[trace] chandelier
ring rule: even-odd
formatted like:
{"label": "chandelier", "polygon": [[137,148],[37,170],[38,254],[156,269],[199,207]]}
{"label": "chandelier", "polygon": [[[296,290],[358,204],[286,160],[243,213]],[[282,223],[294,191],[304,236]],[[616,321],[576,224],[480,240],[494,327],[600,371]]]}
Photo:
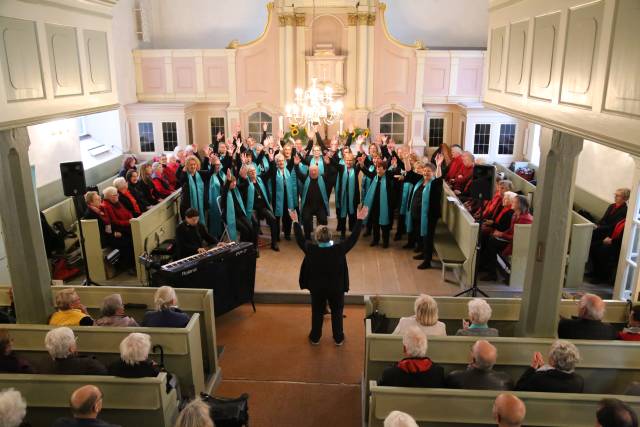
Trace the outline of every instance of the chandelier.
{"label": "chandelier", "polygon": [[287,104],[285,108],[286,116],[291,123],[301,127],[315,123],[324,123],[329,125],[342,116],[343,106],[342,100],[333,100],[333,88],[329,85],[325,85],[323,91],[317,86],[317,78],[312,78],[311,86],[305,90],[299,87],[295,89],[295,102]]}

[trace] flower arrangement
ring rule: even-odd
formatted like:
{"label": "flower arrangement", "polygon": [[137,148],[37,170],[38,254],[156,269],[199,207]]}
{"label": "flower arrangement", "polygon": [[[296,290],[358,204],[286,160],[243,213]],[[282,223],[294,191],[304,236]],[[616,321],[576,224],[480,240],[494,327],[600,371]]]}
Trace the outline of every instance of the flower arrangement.
{"label": "flower arrangement", "polygon": [[303,141],[305,141],[309,139],[306,128],[304,127],[298,127],[298,126],[294,124],[290,124],[289,127],[289,131],[284,134],[284,139],[287,140],[290,138],[294,139],[300,139]]}
{"label": "flower arrangement", "polygon": [[[352,139],[354,139],[361,135],[365,138],[368,138],[370,134],[370,130],[367,128],[354,128],[352,132],[351,133]],[[340,136],[344,138],[348,137],[348,130],[345,130]]]}

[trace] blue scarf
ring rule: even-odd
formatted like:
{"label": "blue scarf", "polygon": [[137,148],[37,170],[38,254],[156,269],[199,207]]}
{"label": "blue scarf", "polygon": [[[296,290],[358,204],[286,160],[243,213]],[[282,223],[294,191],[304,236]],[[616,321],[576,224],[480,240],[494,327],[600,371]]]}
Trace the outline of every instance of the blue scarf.
{"label": "blue scarf", "polygon": [[333,246],[334,242],[333,241],[330,241],[326,242],[318,242],[318,247],[323,248],[328,248]]}
{"label": "blue scarf", "polygon": [[[376,175],[371,184],[368,190],[363,204],[371,209],[374,200],[376,187],[380,183],[379,206],[379,219],[378,224],[386,226],[390,224],[388,205],[386,181],[386,175],[380,177]],[[367,222],[369,216],[367,214]]]}
{"label": "blue scarf", "polygon": [[400,215],[406,215],[409,207],[409,194],[410,196],[412,190],[412,186],[410,182],[405,182],[403,183],[402,192],[402,196],[401,200],[400,209],[399,208]]}
{"label": "blue scarf", "polygon": [[[428,218],[429,204],[431,184],[433,180],[432,178],[429,182],[424,185],[424,189],[422,191],[422,199],[420,215],[420,236],[422,237],[426,236],[428,227]],[[412,226],[413,226],[410,213],[411,207],[413,205],[415,194],[420,187],[423,181],[422,180],[415,184],[412,194],[412,198],[408,208],[407,214],[405,218],[405,223],[408,232],[412,232]]]}
{"label": "blue scarf", "polygon": [[290,171],[285,167],[282,172],[279,168],[276,172],[275,204],[275,210],[274,214],[277,218],[283,216],[284,204],[284,190],[286,185],[287,207],[291,209],[297,207],[296,202],[298,198],[293,196],[296,194],[295,185],[295,176],[293,180]]}
{"label": "blue scarf", "polygon": [[[255,196],[255,187],[253,182],[248,178],[247,200],[246,207],[247,215],[250,216],[254,206]],[[272,209],[268,199],[266,199],[267,196],[266,189],[260,177],[256,177],[256,182],[260,190],[262,191],[263,197],[265,197],[265,201],[269,209]]]}
{"label": "blue scarf", "polygon": [[234,195],[235,195],[242,213],[242,214],[246,216],[246,213],[242,199],[237,187],[227,192],[226,201],[226,216],[227,228],[229,235],[229,240],[235,241],[237,237],[236,220],[235,208],[234,203]]}
{"label": "blue scarf", "polygon": [[193,176],[188,173],[189,192],[190,200],[190,206],[198,211],[199,215],[199,222],[204,225],[206,217],[205,218],[204,199],[204,184],[198,172]]}
{"label": "blue scarf", "polygon": [[209,233],[217,238],[221,235],[223,230],[222,227],[221,214],[218,206],[217,199],[221,194],[220,190],[221,186],[220,181],[216,175],[212,175],[209,185]]}
{"label": "blue scarf", "polygon": [[319,174],[323,176],[324,174],[324,161],[322,157],[320,157],[319,161],[315,161],[317,160],[313,157],[312,157],[309,163],[309,166],[313,166],[314,165],[318,166],[319,172]]}
{"label": "blue scarf", "polygon": [[[336,195],[340,197],[338,213],[340,218],[345,218],[349,214],[355,214],[354,198],[356,182],[355,172],[353,168],[349,169],[345,168],[340,180],[337,181]],[[349,196],[347,201],[347,192]]]}
{"label": "blue scarf", "polygon": [[[372,178],[368,177],[369,176],[364,175],[362,180],[361,189],[361,202],[365,203],[364,202],[365,198],[367,194],[372,181]],[[375,168],[374,165],[370,165],[368,170],[370,171],[368,172],[375,172]]]}
{"label": "blue scarf", "polygon": [[[325,184],[322,176],[319,175],[317,179],[318,183],[318,187],[319,187],[325,208],[327,213],[329,212],[329,205],[326,190]],[[301,205],[303,208],[306,201],[306,196],[311,179],[309,175],[305,181],[303,192],[302,195]]]}

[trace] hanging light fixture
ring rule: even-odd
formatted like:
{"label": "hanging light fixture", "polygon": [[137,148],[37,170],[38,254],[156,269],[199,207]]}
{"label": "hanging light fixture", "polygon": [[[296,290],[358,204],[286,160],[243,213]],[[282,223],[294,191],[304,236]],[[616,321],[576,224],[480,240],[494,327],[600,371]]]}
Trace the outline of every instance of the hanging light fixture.
{"label": "hanging light fixture", "polygon": [[300,127],[314,123],[324,123],[329,125],[342,116],[344,106],[342,100],[333,100],[333,88],[329,85],[325,85],[324,89],[320,89],[317,85],[317,79],[313,77],[311,86],[305,90],[299,87],[295,89],[295,101],[286,105],[286,116],[290,122]]}

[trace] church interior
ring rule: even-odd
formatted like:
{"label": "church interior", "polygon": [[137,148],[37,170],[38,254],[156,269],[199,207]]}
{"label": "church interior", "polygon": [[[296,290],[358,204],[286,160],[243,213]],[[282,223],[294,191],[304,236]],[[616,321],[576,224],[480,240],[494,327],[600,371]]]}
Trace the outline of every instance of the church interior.
{"label": "church interior", "polygon": [[640,1],[630,0],[0,0],[0,427],[97,426],[411,427],[416,426],[637,426],[640,392],[640,280],[638,261],[640,234]]}

